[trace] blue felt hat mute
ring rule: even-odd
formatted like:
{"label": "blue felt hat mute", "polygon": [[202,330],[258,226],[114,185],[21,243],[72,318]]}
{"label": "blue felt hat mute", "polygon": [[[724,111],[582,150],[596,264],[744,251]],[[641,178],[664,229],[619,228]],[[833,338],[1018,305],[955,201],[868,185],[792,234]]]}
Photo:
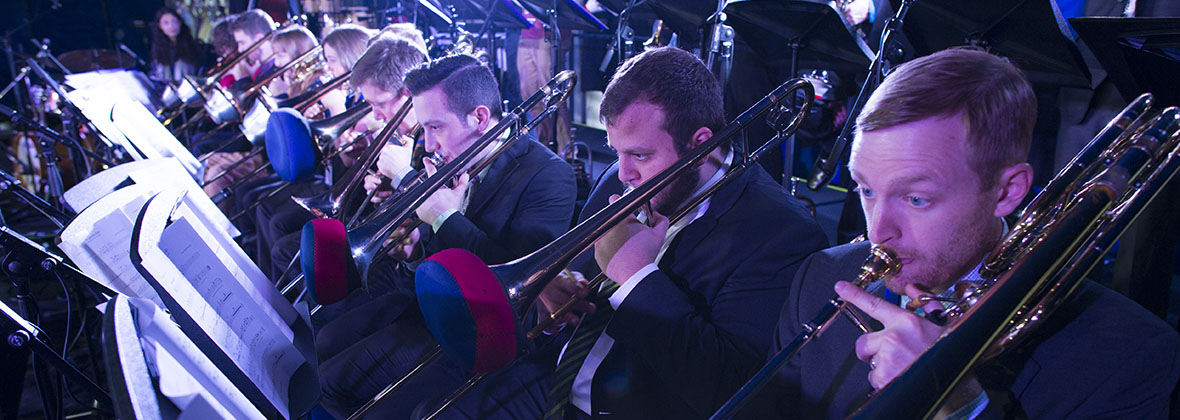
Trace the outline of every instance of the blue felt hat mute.
{"label": "blue felt hat mute", "polygon": [[271,113],[267,122],[266,137],[266,151],[273,168],[282,179],[289,182],[305,178],[313,174],[317,164],[317,150],[307,122],[299,112],[290,108],[281,108]]}
{"label": "blue felt hat mute", "polygon": [[504,367],[515,358],[518,348],[516,325],[507,295],[491,269],[472,253],[461,249],[447,249],[427,258],[415,271],[415,286],[421,312],[432,335],[451,359],[469,371],[484,373]]}
{"label": "blue felt hat mute", "polygon": [[345,226],[337,219],[317,218],[306,223],[303,227],[301,241],[300,262],[306,281],[308,293],[317,304],[326,305],[341,301],[353,291],[361,287],[360,277],[354,261],[351,257]]}

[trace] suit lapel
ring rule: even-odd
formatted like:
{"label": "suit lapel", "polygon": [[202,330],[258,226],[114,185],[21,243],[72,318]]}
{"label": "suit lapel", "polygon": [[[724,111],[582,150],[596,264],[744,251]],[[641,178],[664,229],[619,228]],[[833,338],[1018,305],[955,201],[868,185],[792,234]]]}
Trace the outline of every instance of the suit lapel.
{"label": "suit lapel", "polygon": [[671,255],[675,262],[678,249],[687,252],[696,249],[701,242],[710,234],[717,225],[720,217],[732,208],[741,194],[746,188],[752,174],[751,170],[748,170],[728,185],[724,187],[709,200],[709,207],[705,214],[687,226],[673,239],[673,243],[669,244],[667,255]]}
{"label": "suit lapel", "polygon": [[476,188],[465,212],[468,216],[480,213],[483,208],[511,176],[519,164],[518,158],[523,155],[528,146],[529,139],[518,139],[506,152],[495,161],[489,169],[487,175]]}

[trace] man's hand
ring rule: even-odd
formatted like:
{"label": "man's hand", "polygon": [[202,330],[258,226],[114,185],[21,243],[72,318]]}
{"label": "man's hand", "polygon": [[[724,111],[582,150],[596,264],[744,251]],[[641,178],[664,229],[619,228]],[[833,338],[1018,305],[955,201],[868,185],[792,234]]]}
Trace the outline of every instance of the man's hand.
{"label": "man's hand", "polygon": [[568,326],[573,327],[577,326],[581,319],[580,313],[593,314],[596,310],[595,305],[585,300],[589,290],[587,286],[588,282],[580,272],[570,272],[572,277],[563,271],[547,285],[538,296],[537,307],[539,312],[542,317],[550,316],[572,298],[578,299],[568,312],[556,318],[553,324],[544,331],[551,334],[555,333]]}
{"label": "man's hand", "polygon": [[[913,313],[877,297],[850,283],[841,281],[833,287],[841,299],[861,310],[884,325],[883,330],[861,335],[856,342],[856,351],[859,359],[869,363],[872,368],[868,380],[875,390],[882,388],[899,375],[939,338],[945,329]],[[921,294],[913,285],[909,285],[906,290],[909,297]],[[942,308],[938,303],[932,302],[926,309]]]}
{"label": "man's hand", "polygon": [[413,152],[413,143],[399,146],[394,141],[390,141],[381,149],[377,163],[378,171],[383,175],[391,179],[395,179],[403,171],[410,166]]}
{"label": "man's hand", "polygon": [[[420,238],[420,234],[419,230],[415,228],[407,233],[407,229],[416,224],[411,220],[406,220],[387,237],[384,244],[389,249],[388,255],[400,261],[412,261],[418,257],[417,252],[419,247],[417,245]],[[391,246],[391,241],[396,238],[401,238],[397,245]]]}
{"label": "man's hand", "polygon": [[[432,226],[437,218],[449,210],[455,210],[459,209],[462,199],[468,186],[469,178],[469,174],[463,173],[453,187],[449,188],[444,186],[440,188],[428,197],[416,211],[419,218],[425,223]],[[427,160],[424,167],[428,176],[433,176],[437,170],[431,162]]]}
{"label": "man's hand", "polygon": [[[366,194],[372,194],[371,202],[376,203],[382,202],[393,194],[393,190],[391,185],[388,181],[388,179],[377,175],[369,174],[364,177],[364,189],[366,190]],[[375,194],[372,191],[377,190]]]}
{"label": "man's hand", "polygon": [[[338,136],[334,140],[334,146],[342,152],[338,155],[346,167],[350,167],[361,155],[368,145],[369,141],[368,135],[364,132],[369,128],[362,123],[357,124],[351,129]],[[353,144],[354,139],[360,139]]]}
{"label": "man's hand", "polygon": [[[596,260],[608,277],[621,285],[645,266],[654,262],[667,234],[669,223],[667,218],[653,211],[649,213],[649,219],[656,223],[650,228],[634,217],[629,217],[614,227],[595,243],[594,250]],[[609,198],[612,203],[618,199],[619,195],[613,195]]]}

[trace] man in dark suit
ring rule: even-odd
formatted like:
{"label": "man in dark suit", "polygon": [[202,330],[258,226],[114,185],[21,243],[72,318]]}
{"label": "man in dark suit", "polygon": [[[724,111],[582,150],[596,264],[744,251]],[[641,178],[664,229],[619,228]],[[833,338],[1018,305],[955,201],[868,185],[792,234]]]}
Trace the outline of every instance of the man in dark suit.
{"label": "man in dark suit", "polygon": [[[632,216],[596,242],[594,259],[583,269],[589,278],[602,266],[611,281],[602,290],[585,290],[585,284],[560,276],[544,292],[537,310],[545,316],[573,295],[592,297],[581,305],[586,317],[568,319],[565,334],[489,378],[445,414],[443,418],[584,418],[611,415],[618,418],[705,418],[760,364],[774,321],[768,318],[781,304],[798,263],[808,255],[826,246],[826,237],[804,207],[757,166],[741,174],[677,222],[667,220],[701,190],[721,179],[741,152],[728,145],[713,151],[700,165],[692,167],[651,201],[650,228]],[[610,144],[619,154],[619,162],[597,185],[582,216],[594,214],[607,203],[611,194],[647,181],[711,137],[724,123],[719,84],[698,58],[683,50],[663,48],[642,53],[622,65],[605,91],[602,109]]]}
{"label": "man in dark suit", "polygon": [[[772,354],[785,347],[835,294],[876,320],[872,333],[863,333],[850,322],[838,320],[787,364],[743,414],[751,418],[768,418],[775,409],[782,418],[843,418],[865,402],[869,394],[897,377],[941,335],[944,328],[903,307],[928,296],[951,297],[959,280],[979,279],[979,265],[1008,229],[1001,218],[1016,210],[1026,195],[1033,175],[1026,159],[1036,115],[1035,97],[1022,72],[1002,59],[975,49],[950,49],[899,66],[872,95],[858,120],[858,133],[849,163],[866,215],[870,243],[895,250],[902,264],[898,275],[862,290],[850,284],[869,252],[869,241],[831,248],[808,259],[800,269],[783,310]],[[1091,282],[1084,283],[1072,299],[1052,315],[1026,346],[1010,352],[993,364],[972,372],[953,392],[941,410],[958,418],[988,417],[1069,418],[1165,418],[1170,394],[1180,374],[1180,338],[1162,322],[1129,300]],[[927,301],[920,310],[927,312],[943,309],[938,301]]]}
{"label": "man in dark suit", "polygon": [[[492,264],[516,259],[550,242],[570,227],[576,190],[571,167],[533,139],[525,137],[514,143],[483,172],[461,175],[454,185],[434,192],[416,212],[423,224],[392,252],[394,257],[411,263],[442,249],[463,248]],[[343,418],[401,375],[433,344],[413,299],[412,275],[402,273],[383,286],[385,293],[340,315],[318,331],[317,342],[325,408]],[[491,71],[469,55],[456,55],[433,60],[408,72],[404,84],[413,98],[415,118],[424,126],[427,151],[449,161],[467,149],[499,121],[500,101],[497,85]],[[408,397],[382,406],[374,418],[403,418],[422,398]],[[426,172],[433,173],[435,168],[427,163]],[[349,300],[337,304],[356,305]]]}

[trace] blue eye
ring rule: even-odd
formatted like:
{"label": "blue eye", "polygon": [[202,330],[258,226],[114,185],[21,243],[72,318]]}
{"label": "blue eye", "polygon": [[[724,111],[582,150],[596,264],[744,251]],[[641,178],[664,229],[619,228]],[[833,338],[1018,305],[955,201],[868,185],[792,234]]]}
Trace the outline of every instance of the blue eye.
{"label": "blue eye", "polygon": [[906,198],[908,203],[912,206],[917,207],[924,207],[928,205],[929,201],[924,198],[913,196],[907,196]]}
{"label": "blue eye", "polygon": [[866,198],[872,198],[874,193],[873,190],[866,188],[862,187],[858,187],[854,189],[863,197]]}

